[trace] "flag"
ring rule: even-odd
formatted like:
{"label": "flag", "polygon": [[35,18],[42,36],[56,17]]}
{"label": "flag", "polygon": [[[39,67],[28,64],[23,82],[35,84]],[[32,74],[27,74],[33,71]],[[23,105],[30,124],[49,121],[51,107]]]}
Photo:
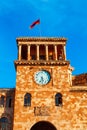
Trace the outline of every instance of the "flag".
{"label": "flag", "polygon": [[31,30],[35,25],[40,24],[40,20],[39,19],[35,21],[30,25]]}

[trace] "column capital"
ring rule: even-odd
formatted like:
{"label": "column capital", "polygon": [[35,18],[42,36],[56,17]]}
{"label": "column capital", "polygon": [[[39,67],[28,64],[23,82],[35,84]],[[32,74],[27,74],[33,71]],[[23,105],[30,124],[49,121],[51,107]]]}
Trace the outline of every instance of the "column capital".
{"label": "column capital", "polygon": [[27,44],[27,46],[31,46],[31,44]]}
{"label": "column capital", "polygon": [[35,44],[36,46],[40,46],[40,44]]}
{"label": "column capital", "polygon": [[57,44],[53,44],[53,46],[57,46]]}
{"label": "column capital", "polygon": [[49,44],[44,44],[44,46],[49,46]]}
{"label": "column capital", "polygon": [[18,44],[18,46],[22,46],[24,44]]}

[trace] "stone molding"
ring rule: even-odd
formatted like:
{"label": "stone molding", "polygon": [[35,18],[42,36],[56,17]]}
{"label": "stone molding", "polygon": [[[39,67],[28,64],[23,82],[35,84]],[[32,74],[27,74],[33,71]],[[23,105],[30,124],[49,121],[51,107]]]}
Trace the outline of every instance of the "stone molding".
{"label": "stone molding", "polygon": [[35,66],[40,65],[69,65],[71,63],[68,61],[57,61],[49,60],[51,61],[41,60],[43,61],[39,60],[41,61],[29,60],[31,61],[24,60],[18,61],[20,60],[16,60],[14,63],[16,64],[14,65],[37,65]]}

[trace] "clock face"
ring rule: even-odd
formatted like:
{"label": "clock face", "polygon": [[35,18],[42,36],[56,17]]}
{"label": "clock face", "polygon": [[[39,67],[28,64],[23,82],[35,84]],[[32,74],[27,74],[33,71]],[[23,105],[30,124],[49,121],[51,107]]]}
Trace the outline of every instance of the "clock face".
{"label": "clock face", "polygon": [[35,82],[40,85],[45,85],[49,82],[51,77],[50,76],[49,72],[48,72],[44,70],[40,71],[39,71],[35,73],[34,78]]}

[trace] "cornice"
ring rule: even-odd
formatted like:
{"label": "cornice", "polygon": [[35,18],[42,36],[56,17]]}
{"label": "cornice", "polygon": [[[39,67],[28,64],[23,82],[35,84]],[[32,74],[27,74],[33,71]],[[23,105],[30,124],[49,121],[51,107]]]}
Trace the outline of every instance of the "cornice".
{"label": "cornice", "polygon": [[6,92],[11,91],[15,91],[15,88],[0,88],[0,92]]}
{"label": "cornice", "polygon": [[70,88],[70,92],[87,92],[87,85],[82,85],[84,86],[76,85],[78,86],[73,86]]}
{"label": "cornice", "polygon": [[16,38],[16,40],[17,42],[22,41],[22,42],[33,41],[33,42],[37,41],[42,42],[40,41],[47,42],[45,41],[49,42],[47,41],[53,42],[62,41],[66,41],[67,39],[63,37],[58,38],[56,37],[18,37],[20,38]]}
{"label": "cornice", "polygon": [[43,65],[41,66],[45,65],[50,66],[48,65],[52,66],[51,65],[53,66],[62,65],[69,65],[71,63],[68,61],[48,61],[44,60],[42,61],[38,61],[30,60],[31,61],[24,60],[18,61],[20,60],[16,60],[14,63],[16,64],[14,65],[32,65],[37,66],[41,65],[39,66]]}

